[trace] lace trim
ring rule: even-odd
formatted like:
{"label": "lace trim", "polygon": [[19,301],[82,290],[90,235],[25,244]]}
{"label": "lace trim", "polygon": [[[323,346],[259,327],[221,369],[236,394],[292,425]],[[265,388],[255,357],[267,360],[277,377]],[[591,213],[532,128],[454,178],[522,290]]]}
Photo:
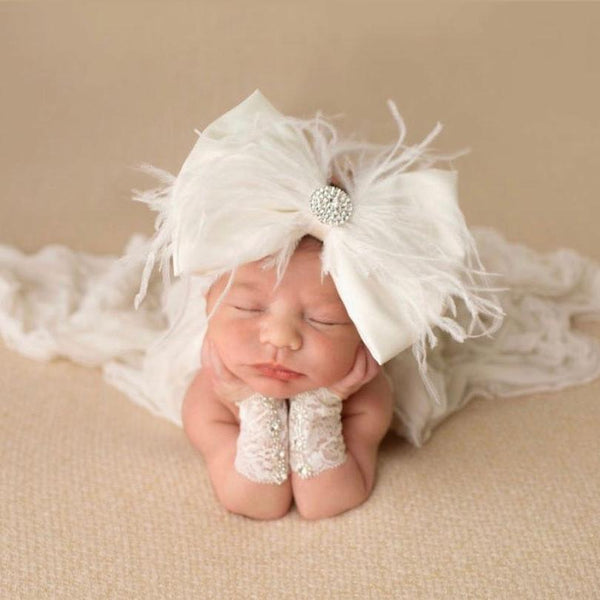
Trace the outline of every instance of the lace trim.
{"label": "lace trim", "polygon": [[287,401],[268,397],[257,393],[237,403],[239,407],[240,431],[237,441],[237,449],[234,465],[237,471],[247,478],[258,483],[268,483],[281,484],[287,479],[289,459],[288,412]]}
{"label": "lace trim", "polygon": [[324,470],[336,467],[344,463],[346,459],[345,445],[342,433],[341,413],[342,407],[342,399],[326,388],[319,389],[299,394],[290,399],[289,422],[290,450],[290,464],[292,471],[298,474],[301,478],[305,479],[315,476]]}

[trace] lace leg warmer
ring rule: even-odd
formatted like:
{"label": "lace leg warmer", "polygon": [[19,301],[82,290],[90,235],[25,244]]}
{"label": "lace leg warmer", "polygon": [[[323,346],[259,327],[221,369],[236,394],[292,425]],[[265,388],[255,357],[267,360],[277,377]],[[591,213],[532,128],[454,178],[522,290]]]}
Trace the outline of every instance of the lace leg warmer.
{"label": "lace leg warmer", "polygon": [[342,432],[341,414],[342,406],[342,399],[326,388],[317,389],[299,394],[290,399],[289,424],[290,448],[290,463],[292,470],[304,479],[312,477],[327,469],[336,467],[344,463],[346,459],[346,450]]}
{"label": "lace leg warmer", "polygon": [[237,441],[237,449],[234,465],[237,471],[248,479],[260,483],[282,484],[287,478],[289,461],[288,412],[286,401],[267,397],[257,393],[237,403],[239,407],[240,431]]}

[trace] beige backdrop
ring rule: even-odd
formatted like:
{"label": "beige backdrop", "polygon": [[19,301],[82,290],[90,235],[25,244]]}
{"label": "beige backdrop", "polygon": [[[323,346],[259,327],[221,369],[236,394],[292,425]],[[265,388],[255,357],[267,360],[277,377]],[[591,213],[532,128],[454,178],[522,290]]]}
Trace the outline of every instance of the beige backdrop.
{"label": "beige backdrop", "polygon": [[[596,3],[411,3],[374,1],[255,2],[0,3],[0,241],[31,251],[56,242],[92,252],[119,254],[132,231],[151,232],[152,215],[129,200],[131,188],[156,184],[131,168],[144,161],[176,172],[204,126],[258,88],[283,112],[309,117],[319,108],[328,114],[345,113],[343,128],[382,142],[397,138],[385,99],[394,99],[408,126],[408,143],[419,143],[440,120],[445,126],[434,147],[445,152],[471,146],[472,154],[459,159],[461,204],[469,224],[494,226],[510,239],[547,252],[565,246],[599,259],[600,107],[600,5]],[[382,446],[376,490],[364,506],[336,518],[310,524],[294,511],[278,522],[262,523],[227,514],[215,501],[203,464],[178,429],[140,410],[103,382],[97,372],[61,362],[36,364],[0,346],[1,456],[0,588],[6,598],[235,598],[355,598],[599,598],[600,381],[561,392],[499,401],[476,401],[437,430],[430,442],[419,451],[390,436]]]}

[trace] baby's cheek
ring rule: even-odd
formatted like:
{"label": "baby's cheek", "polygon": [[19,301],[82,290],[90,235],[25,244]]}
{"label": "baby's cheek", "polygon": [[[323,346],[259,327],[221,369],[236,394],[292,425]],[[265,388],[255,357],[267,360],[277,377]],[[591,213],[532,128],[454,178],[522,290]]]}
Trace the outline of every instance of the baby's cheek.
{"label": "baby's cheek", "polygon": [[321,340],[318,346],[318,352],[315,353],[316,360],[314,362],[315,368],[327,385],[337,382],[347,374],[353,367],[359,340],[349,339],[336,340],[335,338],[330,340]]}
{"label": "baby's cheek", "polygon": [[242,321],[230,323],[219,332],[224,353],[228,356],[233,363],[244,362],[251,358],[255,344],[256,333],[250,324]]}

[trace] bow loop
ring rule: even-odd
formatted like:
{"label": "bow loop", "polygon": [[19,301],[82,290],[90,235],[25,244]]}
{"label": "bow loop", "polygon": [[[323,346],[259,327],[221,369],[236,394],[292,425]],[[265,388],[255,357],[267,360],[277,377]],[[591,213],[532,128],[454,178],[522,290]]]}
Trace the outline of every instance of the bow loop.
{"label": "bow loop", "polygon": [[441,128],[439,122],[433,132],[417,146],[404,146],[406,128],[393,102],[388,102],[399,129],[399,139],[392,147],[341,138],[333,125],[320,115],[308,120],[281,115],[258,90],[204,129],[174,181],[161,191],[139,198],[161,213],[149,261],[173,259],[174,274],[201,273],[214,276],[233,270],[239,265],[271,256],[282,274],[297,242],[308,233],[323,241],[322,272],[332,276],[339,294],[363,341],[380,364],[412,345],[421,368],[425,370],[425,342],[436,345],[435,326],[461,341],[474,335],[445,314],[448,306],[456,313],[454,297],[462,299],[477,324],[481,315],[492,317],[491,325],[478,335],[488,335],[499,328],[504,314],[493,293],[457,201],[457,171],[434,168],[436,161],[452,159],[465,152],[434,156],[426,147]]}

